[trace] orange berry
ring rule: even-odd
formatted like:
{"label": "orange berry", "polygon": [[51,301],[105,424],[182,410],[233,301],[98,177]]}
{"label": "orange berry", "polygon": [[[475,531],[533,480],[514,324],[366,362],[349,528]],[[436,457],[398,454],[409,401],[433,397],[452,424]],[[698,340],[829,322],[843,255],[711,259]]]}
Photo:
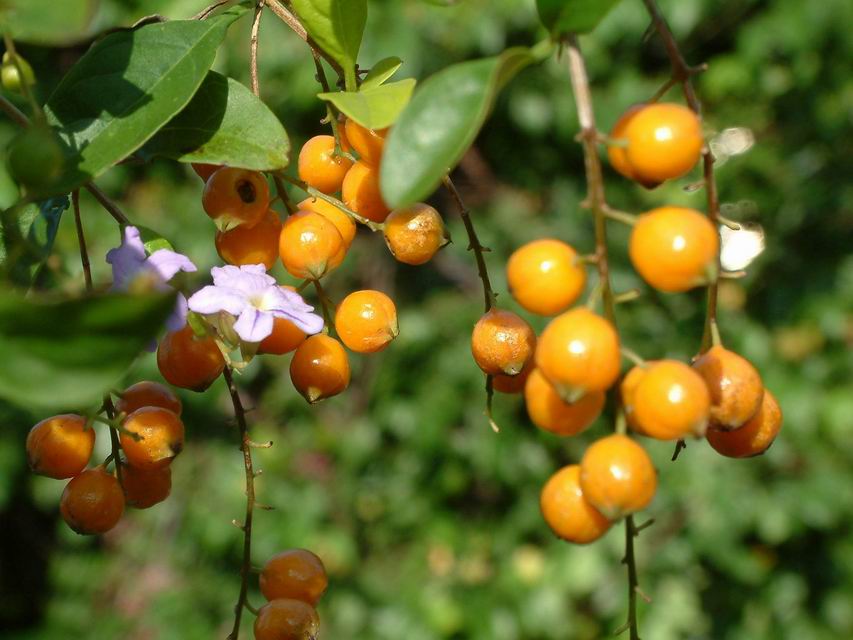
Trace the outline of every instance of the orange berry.
{"label": "orange berry", "polygon": [[386,136],[388,132],[388,129],[375,130],[367,129],[351,119],[347,119],[345,126],[346,139],[359,155],[362,161],[371,165],[376,166],[380,164]]}
{"label": "orange berry", "polygon": [[[632,180],[636,180],[636,176],[633,168],[628,161],[627,152],[627,140],[625,136],[625,132],[628,122],[641,110],[648,105],[644,103],[631,106],[626,112],[625,111],[615,124],[610,133],[610,138],[622,144],[614,144],[607,147],[608,158],[612,167],[620,174]],[[647,183],[643,185],[649,188],[654,188],[659,183]]]}
{"label": "orange berry", "polygon": [[644,509],[651,501],[655,494],[657,483],[657,475],[650,458],[643,448],[628,437],[619,433],[596,440],[585,452],[580,463],[580,485],[587,500],[604,515],[613,520]]}
{"label": "orange berry", "polygon": [[300,202],[296,207],[300,210],[310,211],[319,214],[334,224],[338,230],[342,237],[343,242],[346,248],[350,247],[354,239],[356,232],[356,223],[352,217],[334,205],[324,200],[317,198],[309,197]]}
{"label": "orange berry", "polygon": [[540,495],[540,506],[544,519],[555,535],[567,541],[579,544],[588,544],[602,537],[610,528],[611,522],[587,501],[580,486],[580,466],[570,465],[559,470],[547,481]]}
{"label": "orange berry", "polygon": [[338,306],[335,317],[334,325],[340,339],[351,350],[360,353],[373,353],[383,350],[399,333],[396,308],[391,298],[381,292],[372,290],[363,290],[350,293]]}
{"label": "orange berry", "polygon": [[623,409],[625,413],[627,423],[636,433],[645,434],[637,423],[635,418],[634,405],[635,391],[641,381],[647,372],[649,367],[656,361],[646,361],[645,365],[636,365],[625,375],[620,386],[620,391]]}
{"label": "orange berry", "polygon": [[620,346],[618,336],[611,322],[585,308],[575,308],[558,316],[549,323],[540,337],[536,352],[536,365],[564,400],[572,401],[594,391],[604,391],[618,379],[620,368]]}
{"label": "orange berry", "polygon": [[194,172],[205,182],[209,179],[212,174],[222,167],[221,165],[208,164],[204,163],[191,163],[191,166]]}
{"label": "orange berry", "polygon": [[93,451],[95,440],[95,432],[91,427],[86,429],[86,418],[73,414],[62,414],[45,419],[36,424],[29,432],[26,441],[26,448],[29,465],[34,473],[57,479],[70,478],[77,475],[86,467]]}
{"label": "orange berry", "polygon": [[315,607],[327,588],[328,578],[322,560],[312,552],[304,549],[292,549],[276,554],[265,564],[260,575],[260,589],[265,598],[270,601],[285,598],[299,600]]}
{"label": "orange berry", "polygon": [[178,387],[200,392],[205,390],[217,379],[224,369],[225,363],[221,352],[213,338],[209,336],[197,338],[189,324],[178,330],[167,333],[160,343],[157,352],[157,362],[161,375],[171,384]]}
{"label": "orange berry", "polygon": [[130,465],[122,464],[122,485],[127,506],[139,509],[146,509],[165,500],[169,496],[171,489],[171,468],[167,466],[158,469],[150,470],[140,469]]}
{"label": "orange berry", "polygon": [[524,388],[525,402],[528,414],[532,422],[541,429],[562,436],[576,435],[587,429],[600,415],[605,403],[605,395],[603,391],[590,392],[571,404],[565,402],[538,369],[534,369],[530,375]]}
{"label": "orange berry", "polygon": [[296,350],[290,363],[290,376],[295,388],[311,404],[340,393],[348,387],[350,380],[350,369],[347,354],[340,342],[324,334],[317,334],[307,338]]}
{"label": "orange berry", "polygon": [[506,394],[516,394],[522,392],[529,377],[535,367],[534,358],[530,358],[524,366],[520,373],[512,376],[501,374],[496,375],[492,377],[492,385],[494,390]]}
{"label": "orange berry", "polygon": [[563,311],[575,303],[583,291],[586,283],[586,271],[573,248],[564,242],[553,239],[541,239],[526,244],[518,249],[511,255],[507,264],[507,280],[511,295],[524,309],[532,313],[547,316],[554,315]]}
{"label": "orange berry", "polygon": [[488,375],[497,375],[501,374],[513,376],[519,374],[527,363],[533,356],[536,346],[536,336],[531,326],[519,316],[512,312],[493,308],[484,314],[475,325],[471,339],[471,350],[477,365]]}
{"label": "orange berry", "polygon": [[[283,318],[274,318],[272,333],[258,344],[257,354],[265,354],[282,355],[295,350],[308,336],[292,322]],[[294,287],[286,285],[283,288],[295,291]]]}
{"label": "orange berry", "polygon": [[706,435],[708,442],[716,451],[725,456],[735,458],[744,458],[759,455],[765,452],[774,441],[782,426],[782,413],[777,401],[770,391],[765,388],[761,406],[756,414],[742,426],[732,431],[723,431],[711,428]]}
{"label": "orange berry", "polygon": [[716,229],[706,217],[696,210],[680,207],[667,206],[652,210],[640,216],[632,231],[629,244],[629,254],[633,266],[648,284],[657,289],[668,292],[682,292],[703,284],[708,281],[710,271],[715,268],[719,247],[719,236]]}
{"label": "orange berry", "polygon": [[704,379],[710,393],[711,401],[711,426],[716,429],[730,430],[739,428],[752,418],[758,411],[761,406],[764,389],[760,374],[746,359],[737,354],[718,345],[713,347],[694,361],[693,367]]}
{"label": "orange berry", "polygon": [[661,440],[674,440],[692,436],[700,437],[704,434],[708,424],[710,408],[710,394],[703,378],[688,365],[674,360],[662,360],[650,365],[632,393],[632,419],[642,434]]}
{"label": "orange berry", "polygon": [[424,203],[417,203],[408,207],[394,210],[385,218],[383,231],[386,244],[394,257],[401,262],[412,265],[419,265],[428,262],[440,248],[447,244],[449,240],[442,218],[436,209]]}
{"label": "orange berry", "polygon": [[221,232],[240,225],[252,226],[260,222],[268,211],[270,200],[269,186],[263,174],[253,171],[228,167],[223,167],[214,172],[206,182],[202,199],[204,209],[210,218],[214,220]]}
{"label": "orange berry", "polygon": [[298,600],[286,599],[278,599],[270,602],[259,609],[254,625],[254,634],[255,640],[317,640],[319,636],[319,617],[316,611],[312,606]]}
{"label": "orange berry", "polygon": [[343,156],[335,154],[335,137],[328,135],[317,135],[308,140],[301,149],[298,159],[298,173],[301,180],[326,194],[331,194],[340,190],[345,175],[354,162]]}
{"label": "orange berry", "polygon": [[362,161],[358,161],[350,168],[345,177],[342,188],[342,200],[348,208],[361,216],[378,223],[383,222],[391,211],[384,201],[381,194],[379,182],[379,169]]}
{"label": "orange berry", "polygon": [[167,387],[159,383],[151,381],[141,381],[125,389],[116,403],[116,410],[127,415],[143,407],[159,407],[167,409],[180,417],[182,410],[182,404],[180,399]]}
{"label": "orange berry", "polygon": [[282,225],[278,215],[273,209],[269,209],[264,217],[256,224],[252,226],[243,225],[232,228],[226,231],[217,231],[215,238],[215,244],[218,255],[227,263],[238,266],[242,265],[263,264],[269,271],[275,263],[278,256],[278,243]]}
{"label": "orange berry", "polygon": [[60,513],[70,528],[79,534],[101,534],[113,528],[120,519],[124,511],[125,499],[121,488],[116,478],[101,467],[84,471],[70,480],[63,492],[60,502]]}
{"label": "orange berry", "polygon": [[178,416],[170,410],[157,407],[143,407],[133,412],[125,419],[120,437],[121,446],[124,451],[128,464],[143,470],[152,470],[162,468],[169,465],[174,457],[182,451],[184,442],[184,425]]}
{"label": "orange berry", "polygon": [[293,277],[317,280],[338,266],[343,258],[346,248],[340,233],[334,224],[322,215],[309,211],[298,211],[286,220],[282,229],[279,242],[279,254],[286,269]]}

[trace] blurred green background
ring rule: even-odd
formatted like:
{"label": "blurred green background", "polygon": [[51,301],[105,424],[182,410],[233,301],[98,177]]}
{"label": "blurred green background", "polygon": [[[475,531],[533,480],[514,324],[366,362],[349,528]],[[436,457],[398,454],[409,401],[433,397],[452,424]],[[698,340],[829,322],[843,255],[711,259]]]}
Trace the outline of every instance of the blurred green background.
{"label": "blurred green background", "polygon": [[[661,471],[658,495],[645,515],[657,520],[636,542],[641,585],[653,602],[639,604],[644,639],[832,639],[853,637],[853,357],[853,185],[850,180],[853,121],[852,39],[853,4],[842,0],[675,0],[660,2],[690,62],[708,62],[710,69],[697,80],[710,138],[719,154],[718,182],[727,216],[764,225],[767,247],[743,279],[722,283],[720,321],[724,342],[756,363],[786,413],[784,431],[767,455],[753,460],[724,460],[702,442],[691,443],[675,464],[671,444],[643,441]],[[274,440],[274,448],[256,451],[259,499],[276,510],[257,512],[253,556],[257,566],[282,548],[307,547],[324,558],[331,584],[320,606],[324,640],[570,640],[606,637],[624,621],[627,601],[621,525],[593,546],[577,547],[556,541],[539,516],[538,493],[547,477],[612,428],[608,415],[578,439],[562,440],[533,428],[518,396],[498,396],[494,404],[501,434],[492,433],[484,417],[483,378],[469,356],[468,335],[481,310],[480,286],[458,217],[443,193],[432,200],[445,216],[455,241],[424,268],[397,265],[379,238],[362,231],[343,267],[327,279],[335,300],[356,288],[378,288],[394,296],[400,313],[401,336],[383,354],[351,357],[354,382],[344,395],[309,408],[288,382],[288,357],[262,357],[241,377],[255,441]],[[158,640],[225,637],[239,586],[241,535],[229,522],[244,509],[242,462],[224,384],[201,394],[183,393],[188,442],[174,469],[172,498],[148,511],[129,513],[112,533],[97,539],[76,536],[59,520],[57,506],[64,483],[30,475],[22,444],[29,427],[43,417],[0,404],[0,636],[13,640],[68,638]],[[522,73],[501,96],[485,129],[454,175],[473,212],[501,304],[520,312],[506,292],[504,265],[510,251],[543,235],[560,237],[586,253],[592,246],[591,219],[578,205],[584,194],[583,166],[566,64],[555,59]],[[404,58],[401,76],[423,78],[446,65],[541,39],[533,0],[373,1],[360,62],[364,68],[390,54]],[[667,77],[668,63],[639,0],[624,0],[591,36],[583,37],[599,124],[606,130],[626,107],[653,94]],[[164,161],[141,167],[119,166],[99,181],[135,222],[157,229],[205,270],[217,263],[213,227],[200,208],[201,183],[187,167]],[[627,229],[611,222],[616,289],[642,288],[642,298],[617,309],[624,342],[646,357],[691,358],[702,334],[703,292],[665,296],[646,289],[626,260]],[[312,62],[305,45],[267,14],[261,28],[261,92],[298,145],[323,129]],[[704,191],[688,188],[698,175],[646,192],[607,169],[607,194],[613,206],[638,212],[666,202],[704,208]],[[130,23],[149,13],[187,18],[206,4],[188,0],[102,1],[92,29]],[[72,217],[66,214],[44,282],[72,293],[83,289]],[[86,194],[81,202],[97,284],[109,284],[104,253],[119,241],[114,223]],[[86,47],[51,50],[25,45],[20,47],[43,81],[42,96]],[[217,61],[217,69],[248,83],[248,20],[234,27]],[[152,356],[145,356],[125,380],[159,379]],[[14,132],[4,119],[0,131],[4,144]],[[262,601],[253,580],[251,600]]]}

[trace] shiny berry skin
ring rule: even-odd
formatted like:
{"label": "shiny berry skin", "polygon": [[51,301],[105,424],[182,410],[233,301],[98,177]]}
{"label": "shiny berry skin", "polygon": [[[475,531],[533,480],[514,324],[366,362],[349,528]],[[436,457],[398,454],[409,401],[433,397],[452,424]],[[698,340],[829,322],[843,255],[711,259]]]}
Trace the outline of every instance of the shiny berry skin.
{"label": "shiny berry skin", "polygon": [[222,167],[213,173],[206,182],[202,198],[202,205],[208,216],[213,219],[220,231],[225,231],[240,225],[252,226],[261,221],[268,211],[270,202],[269,186],[263,174],[253,171],[228,167]]}
{"label": "shiny berry skin", "polygon": [[360,125],[352,119],[347,119],[345,126],[346,139],[359,155],[360,159],[364,162],[373,166],[379,166],[388,129],[374,130],[368,129]]}
{"label": "shiny berry skin", "polygon": [[333,223],[341,235],[344,244],[347,249],[352,245],[356,232],[356,223],[352,217],[334,205],[322,199],[309,197],[298,203],[297,209],[317,213]]}
{"label": "shiny berry skin", "polygon": [[340,342],[324,334],[318,334],[308,337],[296,350],[290,363],[290,376],[295,388],[311,404],[338,394],[348,387],[350,380],[350,369],[347,354]]}
{"label": "shiny berry skin", "polygon": [[579,434],[591,426],[601,413],[605,402],[605,394],[601,391],[592,392],[583,396],[571,404],[565,402],[538,369],[533,369],[524,387],[524,393],[526,408],[531,421],[539,428],[560,436],[570,436]]}
{"label": "shiny berry skin", "polygon": [[619,376],[621,355],[618,336],[612,324],[604,318],[585,308],[579,307],[563,313],[552,320],[540,336],[536,352],[536,364],[545,377],[565,400],[572,401],[590,392],[607,390]]}
{"label": "shiny berry skin", "polygon": [[726,430],[737,429],[751,419],[761,407],[764,390],[762,379],[755,367],[744,358],[734,352],[717,345],[698,357],[693,364],[694,369],[703,377],[711,395],[711,428]]}
{"label": "shiny berry skin", "polygon": [[657,475],[650,458],[643,448],[627,436],[615,434],[598,440],[588,447],[582,458],[580,465],[580,485],[587,500],[606,517],[615,520],[643,509],[653,500],[657,485]]}
{"label": "shiny berry skin", "polygon": [[210,177],[214,173],[219,169],[222,168],[222,165],[218,165],[202,163],[190,163],[193,170],[205,183]]}
{"label": "shiny berry skin", "polygon": [[550,316],[555,315],[565,310],[577,301],[584,289],[586,282],[586,271],[574,249],[564,242],[550,238],[537,240],[526,244],[515,251],[510,257],[507,264],[507,279],[510,292],[515,300],[526,310],[539,315]]}
{"label": "shiny berry skin", "polygon": [[269,209],[263,218],[256,224],[250,227],[246,225],[237,226],[227,231],[217,231],[215,238],[215,245],[218,255],[227,263],[235,266],[258,264],[263,264],[268,270],[272,268],[279,256],[278,246],[282,225],[278,215],[273,209]]}
{"label": "shiny berry skin", "polygon": [[157,355],[158,367],[165,380],[174,386],[200,392],[206,390],[221,374],[225,365],[224,358],[214,339],[209,336],[197,338],[189,324],[178,330],[167,333],[158,346]]}
{"label": "shiny berry skin", "polygon": [[340,190],[344,177],[354,162],[343,156],[335,154],[335,137],[328,135],[317,135],[308,140],[300,151],[298,159],[298,173],[301,180],[324,193],[331,194]]}
{"label": "shiny berry skin", "polygon": [[159,383],[151,381],[142,381],[132,385],[123,391],[116,404],[116,410],[120,413],[127,415],[143,407],[157,407],[168,409],[180,417],[182,410],[182,402],[171,389]]}
{"label": "shiny berry skin", "polygon": [[620,386],[620,390],[622,405],[628,426],[636,432],[644,435],[643,431],[637,423],[635,418],[634,405],[634,398],[636,389],[650,367],[656,361],[647,361],[642,365],[636,365],[630,369],[623,379]]}
{"label": "shiny berry skin", "polygon": [[[274,318],[272,333],[266,338],[259,343],[257,353],[262,354],[282,355],[295,350],[308,337],[305,333],[289,320],[282,318]],[[286,285],[281,288],[296,291],[294,287]]]}
{"label": "shiny berry skin", "polygon": [[340,233],[334,224],[322,215],[308,211],[298,211],[286,220],[281,232],[279,242],[279,255],[287,271],[296,278],[317,280],[337,267],[345,254],[346,248]]}
{"label": "shiny berry skin", "polygon": [[634,390],[632,396],[632,419],[640,432],[647,436],[662,440],[675,440],[690,437],[700,437],[704,434],[708,424],[710,411],[710,394],[703,378],[688,365],[674,360],[662,360],[650,365]]}
{"label": "shiny berry skin", "polygon": [[347,173],[342,186],[342,198],[344,203],[350,210],[372,221],[379,223],[383,222],[390,213],[390,209],[384,201],[380,192],[379,173],[378,168],[358,160]]}
{"label": "shiny berry skin", "polygon": [[442,217],[435,208],[423,203],[417,203],[410,206],[392,211],[385,220],[383,232],[386,244],[397,261],[412,265],[420,265],[429,261],[449,241]]}
{"label": "shiny berry skin", "polygon": [[95,431],[90,427],[86,429],[86,418],[75,414],[62,414],[40,421],[29,431],[26,441],[26,449],[29,466],[34,473],[56,479],[72,478],[84,470],[91,457],[95,442]]}
{"label": "shiny berry skin", "polygon": [[475,363],[488,375],[518,375],[532,358],[536,347],[536,336],[531,326],[514,312],[493,308],[484,314],[475,325],[471,339],[471,348]]}
{"label": "shiny berry skin", "polygon": [[167,467],[183,448],[184,442],[184,425],[178,416],[169,410],[158,407],[143,407],[130,414],[123,422],[123,429],[120,435],[121,446],[125,453],[128,464],[143,470],[151,470]]}
{"label": "shiny berry skin", "polygon": [[151,470],[144,470],[123,463],[122,468],[122,485],[127,506],[138,509],[147,509],[163,501],[169,496],[171,489],[171,470],[169,466]]}
{"label": "shiny berry skin", "polygon": [[765,389],[761,406],[756,414],[742,426],[734,430],[726,431],[710,429],[706,435],[709,444],[719,453],[727,457],[738,458],[752,457],[763,454],[771,445],[780,431],[783,419],[781,409],[776,399],[769,390]]}
{"label": "shiny berry skin", "polygon": [[[612,140],[620,142],[616,144],[608,145],[607,149],[608,159],[612,167],[620,174],[632,180],[636,180],[636,176],[633,168],[628,161],[627,152],[627,140],[625,136],[625,132],[628,122],[641,110],[647,106],[645,103],[632,106],[622,114],[613,127],[609,135]],[[655,188],[659,183],[652,182],[644,184],[647,188]]]}
{"label": "shiny berry skin", "polygon": [[261,592],[268,601],[284,598],[299,600],[315,607],[326,590],[328,585],[328,578],[322,560],[312,552],[304,549],[290,549],[275,555],[265,564],[259,578]]}
{"label": "shiny berry skin", "polygon": [[492,377],[492,383],[494,391],[506,394],[514,394],[521,393],[524,389],[527,381],[535,368],[534,358],[530,358],[520,373],[512,376],[501,374],[496,375]]}
{"label": "shiny berry skin", "polygon": [[358,353],[373,353],[383,350],[399,333],[395,303],[384,293],[372,290],[361,290],[349,294],[337,307],[334,323],[337,334],[346,347]]}
{"label": "shiny berry skin", "polygon": [[79,534],[99,534],[107,532],[117,524],[124,511],[125,499],[119,481],[101,467],[84,471],[70,480],[64,490],[60,500],[60,511],[61,515],[70,528]]}
{"label": "shiny berry skin", "polygon": [[270,602],[259,609],[254,625],[254,640],[317,640],[319,636],[319,629],[320,621],[316,611],[312,606],[298,600],[288,599],[278,599]]}
{"label": "shiny berry skin", "polygon": [[681,292],[706,284],[713,275],[719,250],[719,235],[707,217],[692,209],[668,206],[655,209],[640,216],[632,231],[629,244],[629,254],[633,266],[646,282],[654,288],[667,292]]}
{"label": "shiny berry skin", "polygon": [[540,506],[544,519],[555,535],[565,540],[578,544],[588,544],[600,538],[609,530],[611,523],[606,517],[592,506],[584,496],[580,486],[580,466],[570,465],[559,470],[547,481],[540,495]]}

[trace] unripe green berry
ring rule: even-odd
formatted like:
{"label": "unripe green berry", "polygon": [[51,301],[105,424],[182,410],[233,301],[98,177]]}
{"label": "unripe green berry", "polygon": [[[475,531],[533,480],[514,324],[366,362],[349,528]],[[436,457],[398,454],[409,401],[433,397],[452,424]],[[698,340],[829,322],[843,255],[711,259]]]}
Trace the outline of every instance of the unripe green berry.
{"label": "unripe green berry", "polygon": [[[35,76],[32,68],[28,62],[18,54],[14,58],[8,51],[3,54],[2,61],[0,68],[0,78],[3,88],[11,92],[19,93],[23,93],[21,75],[23,75],[23,79],[27,86],[31,86],[35,84]],[[17,64],[14,62],[17,57]]]}

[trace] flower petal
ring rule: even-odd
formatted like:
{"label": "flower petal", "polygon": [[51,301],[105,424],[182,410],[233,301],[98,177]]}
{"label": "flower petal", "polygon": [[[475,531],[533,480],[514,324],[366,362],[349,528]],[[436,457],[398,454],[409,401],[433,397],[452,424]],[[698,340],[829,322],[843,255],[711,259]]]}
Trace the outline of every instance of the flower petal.
{"label": "flower petal", "polygon": [[121,245],[107,252],[105,261],[112,266],[113,276],[113,290],[124,290],[134,276],[145,267],[146,255],[138,228],[132,226],[128,226],[123,229]]}
{"label": "flower petal", "polygon": [[313,307],[307,304],[299,294],[276,286],[265,291],[262,299],[261,308],[277,317],[289,320],[306,333],[313,334],[320,332],[324,325],[323,319],[318,315],[312,313]]}
{"label": "flower petal", "polygon": [[182,328],[187,323],[188,303],[186,297],[180,293],[177,296],[174,310],[166,320],[165,324],[168,331],[175,331]]}
{"label": "flower petal", "polygon": [[248,305],[241,314],[233,326],[234,330],[241,339],[246,342],[260,342],[271,334],[273,329],[273,314],[260,311]]}
{"label": "flower petal", "polygon": [[262,292],[268,286],[275,285],[275,279],[266,274],[265,265],[244,265],[240,267],[229,265],[222,267],[215,267],[210,270],[215,285],[241,290],[248,294],[254,294]]}
{"label": "flower petal", "polygon": [[238,291],[222,287],[209,285],[204,287],[189,298],[188,305],[190,310],[206,315],[224,311],[233,315],[239,315],[249,304],[245,296]]}
{"label": "flower petal", "polygon": [[197,268],[187,256],[167,249],[159,249],[149,256],[145,265],[151,268],[162,278],[164,282],[167,282],[179,272],[196,272]]}

